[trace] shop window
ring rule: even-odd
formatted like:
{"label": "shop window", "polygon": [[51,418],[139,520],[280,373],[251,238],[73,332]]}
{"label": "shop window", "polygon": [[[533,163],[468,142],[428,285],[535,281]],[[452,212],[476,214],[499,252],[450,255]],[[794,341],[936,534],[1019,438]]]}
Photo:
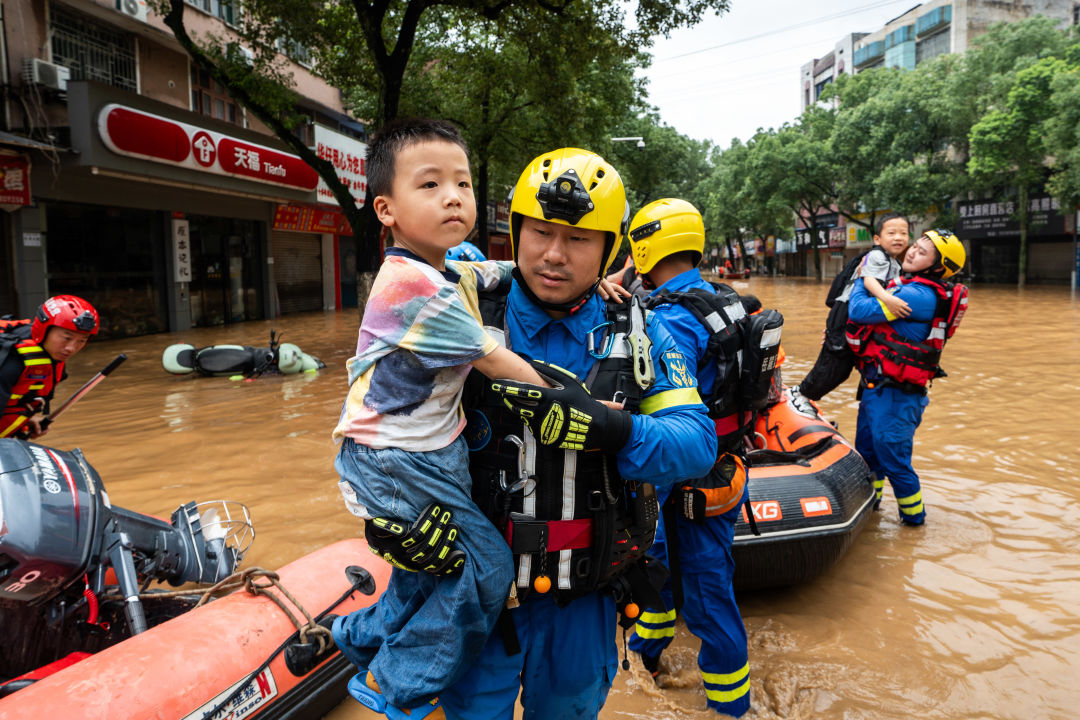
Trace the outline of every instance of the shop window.
{"label": "shop window", "polygon": [[200,10],[208,14],[213,15],[221,19],[229,25],[236,25],[240,18],[237,0],[184,0],[187,4]]}
{"label": "shop window", "polygon": [[189,288],[190,296],[191,319],[194,326],[209,326],[262,318],[260,252],[261,224],[255,221],[194,215],[188,215],[192,262],[192,277]]}
{"label": "shop window", "polygon": [[948,54],[951,49],[951,32],[947,29],[943,31],[919,41],[916,46],[916,64],[921,63],[939,55]]}
{"label": "shop window", "polygon": [[47,223],[47,278],[49,294],[73,294],[85,298],[95,306],[101,317],[100,337],[105,338],[130,336],[166,331],[165,271],[163,223],[159,214],[153,211],[84,204],[51,202],[46,205]]}
{"label": "shop window", "polygon": [[235,124],[242,124],[242,114],[235,103],[226,93],[224,88],[209,76],[207,72],[192,65],[191,70],[192,110],[198,113]]}
{"label": "shop window", "polygon": [[50,41],[52,61],[69,69],[71,80],[92,80],[137,93],[136,56],[133,36],[98,22],[89,16],[73,11],[62,5],[51,3],[50,8]]}

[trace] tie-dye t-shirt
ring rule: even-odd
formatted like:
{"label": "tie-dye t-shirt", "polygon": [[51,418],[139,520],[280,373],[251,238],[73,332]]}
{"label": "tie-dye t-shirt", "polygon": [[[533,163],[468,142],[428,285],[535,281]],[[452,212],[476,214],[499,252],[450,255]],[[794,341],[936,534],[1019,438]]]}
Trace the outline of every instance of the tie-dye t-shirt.
{"label": "tie-dye t-shirt", "polygon": [[510,278],[513,263],[492,261],[478,263],[447,260],[445,274],[412,254],[395,248],[390,250],[374,282],[361,323],[356,355],[348,361],[350,389],[333,437],[338,441],[347,436],[360,444],[377,449],[392,447],[412,451],[428,451],[442,448],[454,441],[466,424],[460,402],[464,382],[472,361],[490,354],[498,345],[482,327],[477,300],[477,289],[489,289]]}

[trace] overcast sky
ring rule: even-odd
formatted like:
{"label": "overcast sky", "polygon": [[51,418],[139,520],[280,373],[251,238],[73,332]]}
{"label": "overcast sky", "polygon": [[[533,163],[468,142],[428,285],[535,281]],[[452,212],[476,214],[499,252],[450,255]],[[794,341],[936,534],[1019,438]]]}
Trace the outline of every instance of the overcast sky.
{"label": "overcast sky", "polygon": [[652,50],[654,64],[646,73],[650,103],[659,109],[662,121],[687,136],[728,147],[733,137],[747,141],[759,127],[776,127],[799,116],[800,68],[803,63],[828,53],[845,34],[858,31],[872,32],[919,3],[915,0],[731,0],[731,11],[719,17],[709,16],[692,29],[676,32],[669,38],[658,37]]}

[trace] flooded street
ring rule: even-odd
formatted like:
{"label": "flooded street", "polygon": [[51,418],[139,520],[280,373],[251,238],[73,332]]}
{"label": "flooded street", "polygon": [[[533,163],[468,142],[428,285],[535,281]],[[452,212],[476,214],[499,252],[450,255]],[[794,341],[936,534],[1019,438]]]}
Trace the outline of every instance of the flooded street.
{"label": "flooded street", "polygon": [[[806,585],[739,598],[750,639],[752,709],[746,718],[1067,718],[1080,706],[1080,483],[1080,416],[1080,301],[1064,288],[972,288],[969,313],[943,355],[949,378],[936,382],[914,449],[928,515],[924,528],[900,527],[891,491],[847,555],[825,575]],[[70,378],[56,393],[61,402],[121,351],[129,360],[54,425],[42,442],[63,449],[80,447],[101,476],[115,505],[166,517],[187,500],[230,499],[251,507],[258,536],[245,565],[273,568],[360,530],[337,493],[330,433],[346,391],[344,365],[356,343],[357,312],[290,315],[277,321],[93,343],[69,365]],[[317,374],[263,377],[253,381],[170,376],[161,369],[161,351],[173,342],[266,345],[272,328],[329,366]],[[697,641],[680,627],[658,689],[639,672],[620,672],[601,718],[709,718],[696,664]],[[827,310],[822,302],[828,286],[801,279],[754,279],[734,285],[784,313],[785,380],[798,383],[816,357]],[[854,378],[820,404],[852,441],[857,407]],[[337,720],[374,717],[350,701],[329,716]]]}

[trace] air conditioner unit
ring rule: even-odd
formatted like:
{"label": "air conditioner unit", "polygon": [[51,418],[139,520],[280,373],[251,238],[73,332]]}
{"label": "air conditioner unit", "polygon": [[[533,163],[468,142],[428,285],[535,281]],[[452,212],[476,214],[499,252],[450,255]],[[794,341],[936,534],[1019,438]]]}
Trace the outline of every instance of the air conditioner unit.
{"label": "air conditioner unit", "polygon": [[70,75],[69,68],[42,60],[38,58],[23,58],[23,82],[29,84],[35,84],[65,92]]}

